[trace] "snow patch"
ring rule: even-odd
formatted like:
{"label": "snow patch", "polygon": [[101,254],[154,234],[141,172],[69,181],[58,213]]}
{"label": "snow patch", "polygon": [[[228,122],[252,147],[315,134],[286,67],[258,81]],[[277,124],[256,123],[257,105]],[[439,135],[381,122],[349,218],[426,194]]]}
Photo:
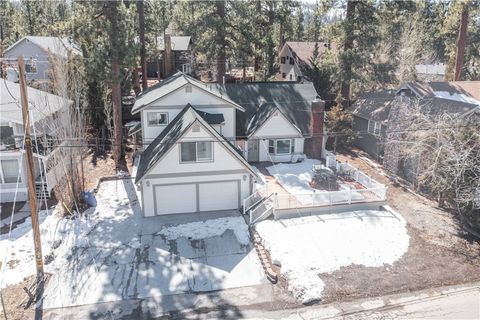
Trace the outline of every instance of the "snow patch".
{"label": "snow patch", "polygon": [[386,211],[356,211],[337,214],[328,214],[281,220],[276,221],[266,220],[257,224],[256,229],[260,236],[273,261],[277,261],[281,266],[281,271],[288,281],[289,289],[297,299],[305,303],[320,299],[325,285],[319,275],[323,273],[332,272],[344,266],[355,264],[370,267],[380,267],[386,264],[391,264],[400,258],[408,250],[409,242],[405,221]]}
{"label": "snow patch", "polygon": [[478,105],[480,105],[480,101],[479,101],[468,95],[464,94],[455,93],[451,94],[450,92],[446,91],[435,91],[434,94],[436,97],[444,99],[462,102]]}
{"label": "snow patch", "polygon": [[205,221],[193,222],[164,228],[157,233],[166,237],[166,239],[171,240],[177,239],[181,237],[186,237],[193,240],[198,240],[221,235],[227,230],[229,229],[233,231],[239,243],[244,245],[248,245],[250,241],[248,228],[242,217],[226,217]]}

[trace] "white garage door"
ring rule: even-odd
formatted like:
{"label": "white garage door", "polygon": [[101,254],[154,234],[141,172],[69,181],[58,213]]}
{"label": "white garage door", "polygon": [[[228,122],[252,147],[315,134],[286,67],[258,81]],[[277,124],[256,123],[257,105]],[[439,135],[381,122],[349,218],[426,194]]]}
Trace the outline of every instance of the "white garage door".
{"label": "white garage door", "polygon": [[239,208],[238,189],[238,181],[231,181],[229,182],[201,183],[199,185],[199,195],[200,211],[226,210]]}
{"label": "white garage door", "polygon": [[196,184],[183,184],[180,185],[155,186],[156,208],[156,214],[159,215],[166,214],[197,212],[196,203],[197,202],[196,195]]}

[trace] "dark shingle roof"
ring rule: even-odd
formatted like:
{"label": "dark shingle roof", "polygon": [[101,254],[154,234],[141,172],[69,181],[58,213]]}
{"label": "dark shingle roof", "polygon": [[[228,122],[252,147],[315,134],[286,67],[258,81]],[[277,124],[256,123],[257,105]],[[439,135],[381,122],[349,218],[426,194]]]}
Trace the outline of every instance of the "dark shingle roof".
{"label": "dark shingle roof", "polygon": [[[211,116],[213,115],[197,111],[194,107],[189,104],[187,104],[182,110],[150,144],[142,153],[136,175],[135,183],[139,182],[142,177],[169,151],[195,121],[203,119],[202,113]],[[211,131],[217,136],[216,138],[225,146],[232,151],[235,156],[239,159],[250,172],[252,175],[256,176],[256,174],[245,159],[243,157],[240,151],[236,148],[232,144],[219,134],[212,128]],[[208,126],[207,120],[205,120],[204,125]]]}
{"label": "dark shingle roof", "polygon": [[[258,118],[258,111],[263,112],[271,112],[271,106],[277,107],[279,111],[301,131],[304,136],[310,136],[309,130],[311,113],[311,102],[317,97],[317,93],[312,83],[272,82],[254,82],[252,83],[245,83],[218,85],[219,91],[243,107],[246,112],[237,112],[236,116],[237,120],[236,127],[238,137],[245,137],[249,131],[253,133],[258,126],[252,126],[251,121],[262,124],[253,118]],[[265,104],[270,107],[264,110],[259,107]]]}
{"label": "dark shingle roof", "polygon": [[221,124],[225,122],[223,114],[213,114],[198,110],[196,110],[199,115],[209,124]]}
{"label": "dark shingle roof", "polygon": [[395,98],[395,91],[391,90],[383,90],[385,91],[373,92],[367,92],[362,94],[348,110],[351,113],[358,116],[363,118],[381,122],[387,121],[389,116],[390,110]]}

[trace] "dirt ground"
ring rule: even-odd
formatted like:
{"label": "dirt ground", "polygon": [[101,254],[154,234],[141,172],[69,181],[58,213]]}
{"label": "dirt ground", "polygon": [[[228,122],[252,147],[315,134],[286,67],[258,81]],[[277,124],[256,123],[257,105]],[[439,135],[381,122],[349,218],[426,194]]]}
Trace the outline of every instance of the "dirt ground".
{"label": "dirt ground", "polygon": [[439,208],[436,203],[419,195],[410,192],[406,187],[390,181],[380,165],[371,162],[365,159],[365,155],[358,151],[357,153],[337,155],[337,159],[342,162],[347,161],[378,181],[388,186],[387,199],[389,205],[403,216],[408,222],[407,227],[410,238],[410,244],[408,252],[391,266],[377,268],[354,265],[342,268],[330,274],[323,274],[319,275],[326,285],[322,303],[329,303],[333,301],[378,296],[387,294],[442,286],[466,283],[480,280],[480,241],[459,228],[455,218],[452,214]]}

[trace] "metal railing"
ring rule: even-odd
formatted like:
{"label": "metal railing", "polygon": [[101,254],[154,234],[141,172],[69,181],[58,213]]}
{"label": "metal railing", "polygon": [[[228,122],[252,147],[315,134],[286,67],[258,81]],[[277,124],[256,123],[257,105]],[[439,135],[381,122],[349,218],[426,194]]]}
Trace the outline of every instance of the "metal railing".
{"label": "metal railing", "polygon": [[258,203],[264,199],[266,195],[266,191],[264,187],[263,189],[259,189],[243,200],[243,213],[244,215],[248,213],[248,211]]}

